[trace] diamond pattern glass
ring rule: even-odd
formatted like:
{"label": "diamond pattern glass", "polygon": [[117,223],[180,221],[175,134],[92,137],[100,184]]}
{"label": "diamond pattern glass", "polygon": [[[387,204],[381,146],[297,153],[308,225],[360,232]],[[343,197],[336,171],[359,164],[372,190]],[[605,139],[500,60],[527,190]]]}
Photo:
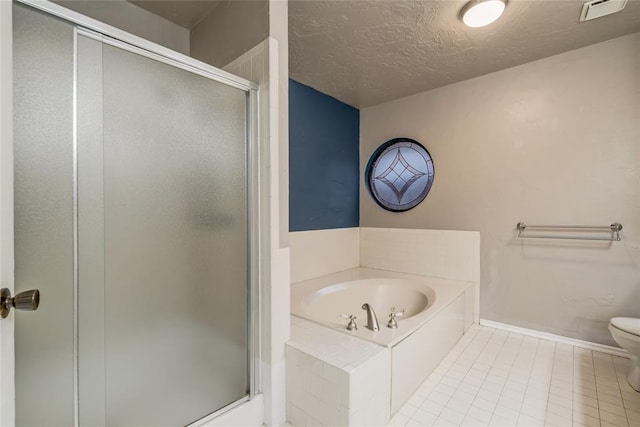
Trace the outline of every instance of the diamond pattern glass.
{"label": "diamond pattern glass", "polygon": [[378,204],[385,209],[396,212],[406,211],[418,205],[427,195],[432,185],[434,177],[434,170],[432,158],[428,152],[421,144],[414,140],[406,138],[398,138],[386,142],[375,151],[370,160],[366,172],[367,184],[371,195]]}

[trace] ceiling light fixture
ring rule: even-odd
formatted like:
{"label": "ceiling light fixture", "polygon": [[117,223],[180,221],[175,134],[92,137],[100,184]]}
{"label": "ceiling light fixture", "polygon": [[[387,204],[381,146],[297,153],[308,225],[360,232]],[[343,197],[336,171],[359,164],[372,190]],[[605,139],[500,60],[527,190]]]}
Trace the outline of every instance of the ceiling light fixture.
{"label": "ceiling light fixture", "polygon": [[505,8],[507,0],[471,0],[460,10],[460,18],[467,26],[476,28],[485,26],[497,20],[502,14]]}

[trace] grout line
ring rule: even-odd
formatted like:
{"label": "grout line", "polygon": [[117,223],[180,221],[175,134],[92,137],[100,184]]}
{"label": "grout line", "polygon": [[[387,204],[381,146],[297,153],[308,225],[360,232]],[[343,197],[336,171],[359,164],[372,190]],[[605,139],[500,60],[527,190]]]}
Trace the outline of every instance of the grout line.
{"label": "grout line", "polygon": [[600,400],[598,399],[597,388],[597,382],[595,368],[595,362],[594,358],[593,351],[590,351],[591,363],[591,365],[593,373],[594,382],[596,389],[596,398],[595,398],[597,406],[598,414],[598,421],[599,425],[601,425],[600,412]]}
{"label": "grout line", "polygon": [[553,370],[555,366],[555,360],[556,344],[557,343],[553,342],[553,350],[552,355],[548,356],[546,356],[552,360],[552,361],[548,387],[547,386],[546,401],[546,407],[544,417],[544,422],[546,425],[547,417],[548,419],[549,404],[549,400],[551,392],[551,384],[553,380]]}
{"label": "grout line", "polygon": [[[533,370],[533,367],[535,363],[535,354],[533,358],[532,357],[532,362],[529,368],[525,390],[525,397],[523,397],[523,401],[521,405],[520,404],[519,414],[518,418],[517,423],[519,422],[521,417],[522,417],[522,408],[524,404],[524,398],[526,397],[528,389],[529,389],[529,384]],[[540,340],[536,341],[536,354],[537,354],[539,346],[539,341]]]}

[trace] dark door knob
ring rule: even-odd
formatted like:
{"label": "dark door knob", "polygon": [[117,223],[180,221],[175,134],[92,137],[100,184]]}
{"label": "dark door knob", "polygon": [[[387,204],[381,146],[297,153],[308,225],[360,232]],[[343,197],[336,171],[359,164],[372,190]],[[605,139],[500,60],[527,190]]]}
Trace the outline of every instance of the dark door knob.
{"label": "dark door knob", "polygon": [[33,311],[37,309],[39,305],[40,295],[39,290],[35,289],[25,291],[18,293],[15,297],[11,297],[11,292],[6,288],[2,288],[0,291],[0,318],[6,318],[12,308],[20,310]]}

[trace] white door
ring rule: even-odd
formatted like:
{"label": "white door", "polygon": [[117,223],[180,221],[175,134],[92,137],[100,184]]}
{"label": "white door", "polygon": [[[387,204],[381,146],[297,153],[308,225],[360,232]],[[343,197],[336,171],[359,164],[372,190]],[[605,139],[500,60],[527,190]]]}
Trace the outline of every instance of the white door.
{"label": "white door", "polygon": [[[12,70],[12,3],[7,1],[0,1],[0,286],[9,288],[13,293],[13,186],[12,125],[13,121],[12,106],[12,95],[13,89],[11,76]],[[0,322],[0,426],[14,426],[14,313],[11,313],[8,317]]]}

